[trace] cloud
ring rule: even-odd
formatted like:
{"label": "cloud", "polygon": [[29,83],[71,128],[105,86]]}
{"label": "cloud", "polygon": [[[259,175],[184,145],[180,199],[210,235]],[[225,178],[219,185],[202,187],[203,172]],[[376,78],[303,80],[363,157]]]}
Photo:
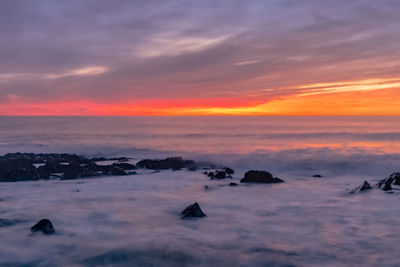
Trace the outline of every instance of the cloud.
{"label": "cloud", "polygon": [[[126,100],[151,99],[169,100],[179,97],[183,99],[197,97],[201,99],[239,97],[246,102],[255,100],[267,102],[304,93],[319,93],[337,92],[340,88],[334,84],[339,82],[400,77],[400,52],[398,48],[400,41],[400,19],[396,11],[400,8],[396,1],[385,0],[377,2],[372,0],[340,1],[286,0],[260,1],[187,1],[173,0],[161,1],[91,0],[60,2],[45,0],[32,1],[24,0],[19,1],[5,0],[0,3],[0,46],[0,101],[8,101],[10,93],[30,103],[57,101],[61,99],[116,104]],[[324,88],[302,88],[305,84],[329,84]],[[353,89],[367,88],[365,84],[351,85]],[[353,90],[347,85],[343,85],[340,90]]]}

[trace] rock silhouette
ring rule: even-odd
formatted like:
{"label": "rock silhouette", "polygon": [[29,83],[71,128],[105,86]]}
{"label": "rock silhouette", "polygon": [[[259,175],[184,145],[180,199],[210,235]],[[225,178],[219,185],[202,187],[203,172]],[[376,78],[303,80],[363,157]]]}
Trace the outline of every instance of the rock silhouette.
{"label": "rock silhouette", "polygon": [[182,218],[199,217],[203,217],[207,215],[201,210],[201,209],[198,203],[196,201],[194,204],[190,205],[181,212],[181,213]]}
{"label": "rock silhouette", "polygon": [[282,183],[285,182],[281,179],[277,177],[273,177],[272,174],[266,171],[255,170],[251,170],[247,172],[246,171],[244,178],[239,181],[242,183]]}
{"label": "rock silhouette", "polygon": [[31,231],[33,232],[37,232],[41,231],[42,233],[46,235],[50,235],[55,233],[55,230],[50,220],[48,219],[43,219],[41,220],[33,226],[31,227]]}
{"label": "rock silhouette", "polygon": [[369,190],[373,189],[372,188],[368,182],[367,181],[363,181],[365,182],[361,185],[353,189],[350,193],[354,194],[355,193],[363,192]]}

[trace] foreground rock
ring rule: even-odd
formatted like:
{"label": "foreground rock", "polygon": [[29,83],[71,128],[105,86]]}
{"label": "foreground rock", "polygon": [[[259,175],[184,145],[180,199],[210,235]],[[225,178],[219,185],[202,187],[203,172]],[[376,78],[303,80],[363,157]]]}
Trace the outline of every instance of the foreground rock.
{"label": "foreground rock", "polygon": [[366,181],[363,181],[365,182],[361,185],[355,188],[349,193],[354,194],[361,192],[364,192],[372,189],[371,185]]}
{"label": "foreground rock", "polygon": [[277,177],[273,177],[272,174],[266,171],[255,170],[251,170],[247,172],[246,171],[244,178],[239,181],[242,183],[282,183],[285,181]]}
{"label": "foreground rock", "polygon": [[[91,159],[72,154],[44,154],[22,153],[11,153],[0,157],[0,182],[9,182],[56,178],[63,179],[73,179],[112,175],[125,175],[134,174],[135,165],[119,161],[110,165],[99,165],[96,163],[99,158],[95,158]],[[102,157],[100,161],[104,161]]]}
{"label": "foreground rock", "polygon": [[34,232],[39,232],[39,231],[46,235],[50,235],[55,233],[55,230],[50,220],[48,219],[43,219],[41,220],[33,226],[31,227],[31,231]]}
{"label": "foreground rock", "polygon": [[207,215],[201,210],[201,209],[198,203],[196,201],[194,204],[190,205],[181,212],[181,213],[182,218],[199,217],[203,217]]}
{"label": "foreground rock", "polygon": [[146,159],[139,161],[136,165],[136,167],[141,168],[151,169],[158,170],[164,170],[168,169],[179,170],[183,168],[190,168],[195,167],[195,162],[191,160],[185,160],[180,157],[169,157],[169,158],[158,160]]}

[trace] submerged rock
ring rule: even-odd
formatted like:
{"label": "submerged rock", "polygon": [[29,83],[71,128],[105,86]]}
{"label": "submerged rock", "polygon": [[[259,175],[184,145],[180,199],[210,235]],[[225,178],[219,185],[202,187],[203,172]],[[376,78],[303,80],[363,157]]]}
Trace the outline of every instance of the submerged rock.
{"label": "submerged rock", "polygon": [[369,190],[373,189],[372,188],[368,182],[367,181],[363,181],[365,182],[361,185],[353,189],[350,193],[355,194],[353,193],[363,192]]}
{"label": "submerged rock", "polygon": [[190,160],[185,160],[180,157],[170,157],[165,159],[159,160],[146,159],[139,161],[136,165],[136,167],[140,168],[144,168],[158,170],[162,170],[171,169],[178,170],[184,168],[194,167],[195,163],[194,161]]}
{"label": "submerged rock", "polygon": [[55,230],[50,220],[48,219],[43,219],[41,220],[33,226],[32,225],[31,230],[32,232],[36,232],[40,231],[44,234],[46,235],[50,235],[55,233]]}
{"label": "submerged rock", "polygon": [[181,213],[182,218],[199,217],[203,217],[207,215],[201,210],[201,209],[198,203],[196,201],[194,204],[190,205],[181,212]]}
{"label": "submerged rock", "polygon": [[247,172],[246,172],[244,178],[239,181],[242,183],[282,183],[285,181],[277,177],[273,177],[272,174],[266,171],[255,170],[251,170]]}

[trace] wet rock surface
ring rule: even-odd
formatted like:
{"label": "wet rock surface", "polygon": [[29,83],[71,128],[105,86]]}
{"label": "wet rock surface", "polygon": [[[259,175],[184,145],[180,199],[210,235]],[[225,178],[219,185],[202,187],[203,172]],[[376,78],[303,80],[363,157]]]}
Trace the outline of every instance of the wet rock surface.
{"label": "wet rock surface", "polygon": [[49,219],[43,219],[41,220],[33,226],[31,228],[31,232],[39,232],[39,231],[46,235],[50,235],[55,233],[55,229],[54,229],[53,225]]}
{"label": "wet rock surface", "polygon": [[247,172],[246,171],[244,178],[239,181],[242,183],[282,183],[285,181],[277,177],[272,177],[274,176],[270,173],[266,171],[255,170],[251,170]]}
{"label": "wet rock surface", "polygon": [[206,215],[201,209],[198,203],[196,201],[194,204],[190,205],[181,212],[182,219],[186,218],[197,217],[205,217]]}
{"label": "wet rock surface", "polygon": [[22,153],[11,153],[0,157],[0,182],[9,182],[22,181],[57,178],[60,179],[73,179],[112,175],[124,175],[135,174],[133,170],[137,169],[135,165],[125,162],[125,158],[115,158],[119,161],[110,165],[99,165],[95,162],[103,161],[112,159],[98,158],[94,158],[90,159],[85,157],[72,154],[44,154]]}

